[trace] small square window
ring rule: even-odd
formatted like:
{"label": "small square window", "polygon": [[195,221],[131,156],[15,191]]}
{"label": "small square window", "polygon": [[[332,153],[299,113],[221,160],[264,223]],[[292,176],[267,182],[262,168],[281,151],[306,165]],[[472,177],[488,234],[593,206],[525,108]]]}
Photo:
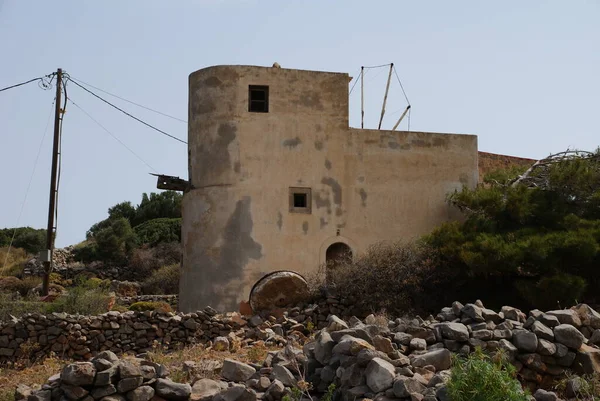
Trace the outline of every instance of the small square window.
{"label": "small square window", "polygon": [[266,113],[269,109],[269,86],[263,86],[249,85],[249,112],[262,112]]}
{"label": "small square window", "polygon": [[305,188],[293,187],[289,189],[289,206],[290,212],[301,213],[311,213],[311,188]]}

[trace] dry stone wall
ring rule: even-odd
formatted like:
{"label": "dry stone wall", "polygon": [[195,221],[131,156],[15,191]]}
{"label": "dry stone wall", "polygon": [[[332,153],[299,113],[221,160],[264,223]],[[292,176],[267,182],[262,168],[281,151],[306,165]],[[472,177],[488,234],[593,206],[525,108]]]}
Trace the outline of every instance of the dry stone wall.
{"label": "dry stone wall", "polygon": [[[91,361],[70,364],[38,390],[21,387],[17,389],[17,400],[27,397],[29,401],[67,399],[71,400],[90,399],[148,401],[155,396],[174,401],[225,401],[232,400],[255,401],[278,401],[295,389],[304,394],[299,398],[306,399],[308,394],[321,395],[335,387],[334,400],[349,401],[370,399],[379,401],[404,400],[444,401],[449,399],[446,385],[450,377],[451,358],[453,353],[466,354],[478,347],[489,350],[503,349],[517,368],[519,378],[524,386],[531,389],[536,400],[558,400],[556,394],[543,390],[570,368],[580,372],[600,372],[600,350],[592,344],[600,337],[600,314],[586,305],[579,305],[571,309],[545,312],[531,311],[527,316],[516,308],[504,307],[499,313],[486,308],[479,302],[464,305],[457,302],[444,309],[435,318],[383,320],[370,314],[363,321],[354,317],[344,320],[334,315],[327,316],[325,327],[300,349],[289,343],[280,351],[270,351],[263,363],[247,364],[229,358],[214,368],[214,380],[190,374],[190,383],[175,383],[164,366],[140,358],[121,360],[111,351],[99,352]],[[241,330],[214,339],[214,348],[226,350],[243,337],[277,336],[276,331],[284,330],[288,339],[298,334],[302,324],[290,325],[294,319],[272,316],[265,320],[258,316],[226,324]],[[214,334],[225,334],[227,327],[218,327],[219,318],[211,312],[202,314],[215,324]],[[189,316],[183,324],[195,329],[196,317]],[[184,363],[193,371],[194,361]]]}

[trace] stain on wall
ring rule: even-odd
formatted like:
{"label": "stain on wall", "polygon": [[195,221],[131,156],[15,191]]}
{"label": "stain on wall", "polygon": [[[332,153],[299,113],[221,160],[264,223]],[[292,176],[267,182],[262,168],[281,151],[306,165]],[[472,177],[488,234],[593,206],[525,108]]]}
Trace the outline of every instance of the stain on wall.
{"label": "stain on wall", "polygon": [[332,191],[333,195],[334,203],[339,206],[342,204],[342,188],[338,181],[331,177],[324,177],[321,182],[321,183],[330,187]]}
{"label": "stain on wall", "polygon": [[325,161],[325,165],[326,169],[330,170],[332,166],[332,164],[330,160],[326,159]]}
{"label": "stain on wall", "polygon": [[280,232],[282,229],[283,224],[283,220],[282,213],[279,211],[277,214],[277,225]]}
{"label": "stain on wall", "polygon": [[367,193],[364,188],[362,188],[359,190],[359,194],[361,198],[361,205],[364,207],[366,207],[367,195]]}
{"label": "stain on wall", "polygon": [[326,225],[327,227],[328,222],[326,221],[324,217],[320,217],[320,228],[323,229]]}
{"label": "stain on wall", "polygon": [[306,235],[308,234],[309,224],[307,221],[304,221],[302,225],[302,229],[305,236]]}
{"label": "stain on wall", "polygon": [[322,150],[324,146],[322,141],[318,140],[317,139],[314,143],[315,149],[320,151],[321,150]]}
{"label": "stain on wall", "polygon": [[231,168],[231,162],[228,147],[236,138],[237,127],[230,123],[221,123],[218,128],[217,135],[213,143],[206,145],[201,145],[198,160],[199,170],[203,176],[209,175],[216,178],[218,175]]}
{"label": "stain on wall", "polygon": [[294,137],[296,138],[287,139],[282,142],[282,145],[285,147],[289,147],[287,148],[292,149],[296,147],[302,143],[301,139],[298,137]]}

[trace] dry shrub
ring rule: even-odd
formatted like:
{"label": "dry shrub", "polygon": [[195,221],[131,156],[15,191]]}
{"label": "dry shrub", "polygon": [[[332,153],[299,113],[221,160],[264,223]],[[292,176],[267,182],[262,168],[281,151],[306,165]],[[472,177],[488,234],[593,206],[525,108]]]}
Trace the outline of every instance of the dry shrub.
{"label": "dry shrub", "polygon": [[22,280],[12,276],[5,277],[0,277],[0,291],[7,293],[14,293],[18,292],[23,297],[27,296],[30,292],[33,289],[40,285],[42,280],[40,277],[28,277]]}
{"label": "dry shrub", "polygon": [[0,250],[0,269],[2,269],[0,275],[5,276],[22,276],[24,266],[28,259],[27,253],[24,249],[11,247],[10,253],[8,247],[2,247]]}
{"label": "dry shrub", "polygon": [[136,302],[130,305],[129,310],[132,311],[136,311],[140,312],[145,311],[153,311],[168,312],[172,312],[172,308],[168,303],[164,302],[140,301],[141,302]]}
{"label": "dry shrub", "polygon": [[427,246],[420,244],[400,242],[387,243],[381,242],[371,246],[366,253],[358,257],[354,261],[341,263],[336,266],[330,266],[327,270],[327,287],[340,297],[355,305],[357,308],[374,312],[384,310],[393,315],[398,315],[409,312],[421,312],[435,308],[430,305],[429,294],[424,294],[426,286],[430,288],[442,283],[443,279],[440,273],[436,272],[436,258],[434,252]]}
{"label": "dry shrub", "polygon": [[146,279],[142,284],[142,292],[145,294],[150,294],[155,295],[162,294],[166,295],[173,294],[177,294],[179,289],[180,268],[179,264],[173,264],[171,265],[165,266],[153,272],[151,276]]}
{"label": "dry shrub", "polygon": [[178,264],[182,258],[181,244],[174,242],[176,243],[161,243],[152,248],[145,246],[135,249],[129,263],[130,267],[136,271],[137,275],[142,276],[149,276],[153,271],[157,270],[163,266],[167,265]]}

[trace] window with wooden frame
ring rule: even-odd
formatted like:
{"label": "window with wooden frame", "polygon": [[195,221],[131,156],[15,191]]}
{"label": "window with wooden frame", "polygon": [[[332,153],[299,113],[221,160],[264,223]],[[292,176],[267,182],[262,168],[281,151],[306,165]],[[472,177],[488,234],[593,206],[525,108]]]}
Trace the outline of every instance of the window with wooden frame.
{"label": "window with wooden frame", "polygon": [[267,86],[249,85],[249,112],[260,112],[267,113],[269,110],[269,87]]}
{"label": "window with wooden frame", "polygon": [[312,209],[311,204],[312,206],[311,190],[310,188],[298,187],[290,187],[289,190],[289,211],[295,213],[306,213],[310,214]]}

